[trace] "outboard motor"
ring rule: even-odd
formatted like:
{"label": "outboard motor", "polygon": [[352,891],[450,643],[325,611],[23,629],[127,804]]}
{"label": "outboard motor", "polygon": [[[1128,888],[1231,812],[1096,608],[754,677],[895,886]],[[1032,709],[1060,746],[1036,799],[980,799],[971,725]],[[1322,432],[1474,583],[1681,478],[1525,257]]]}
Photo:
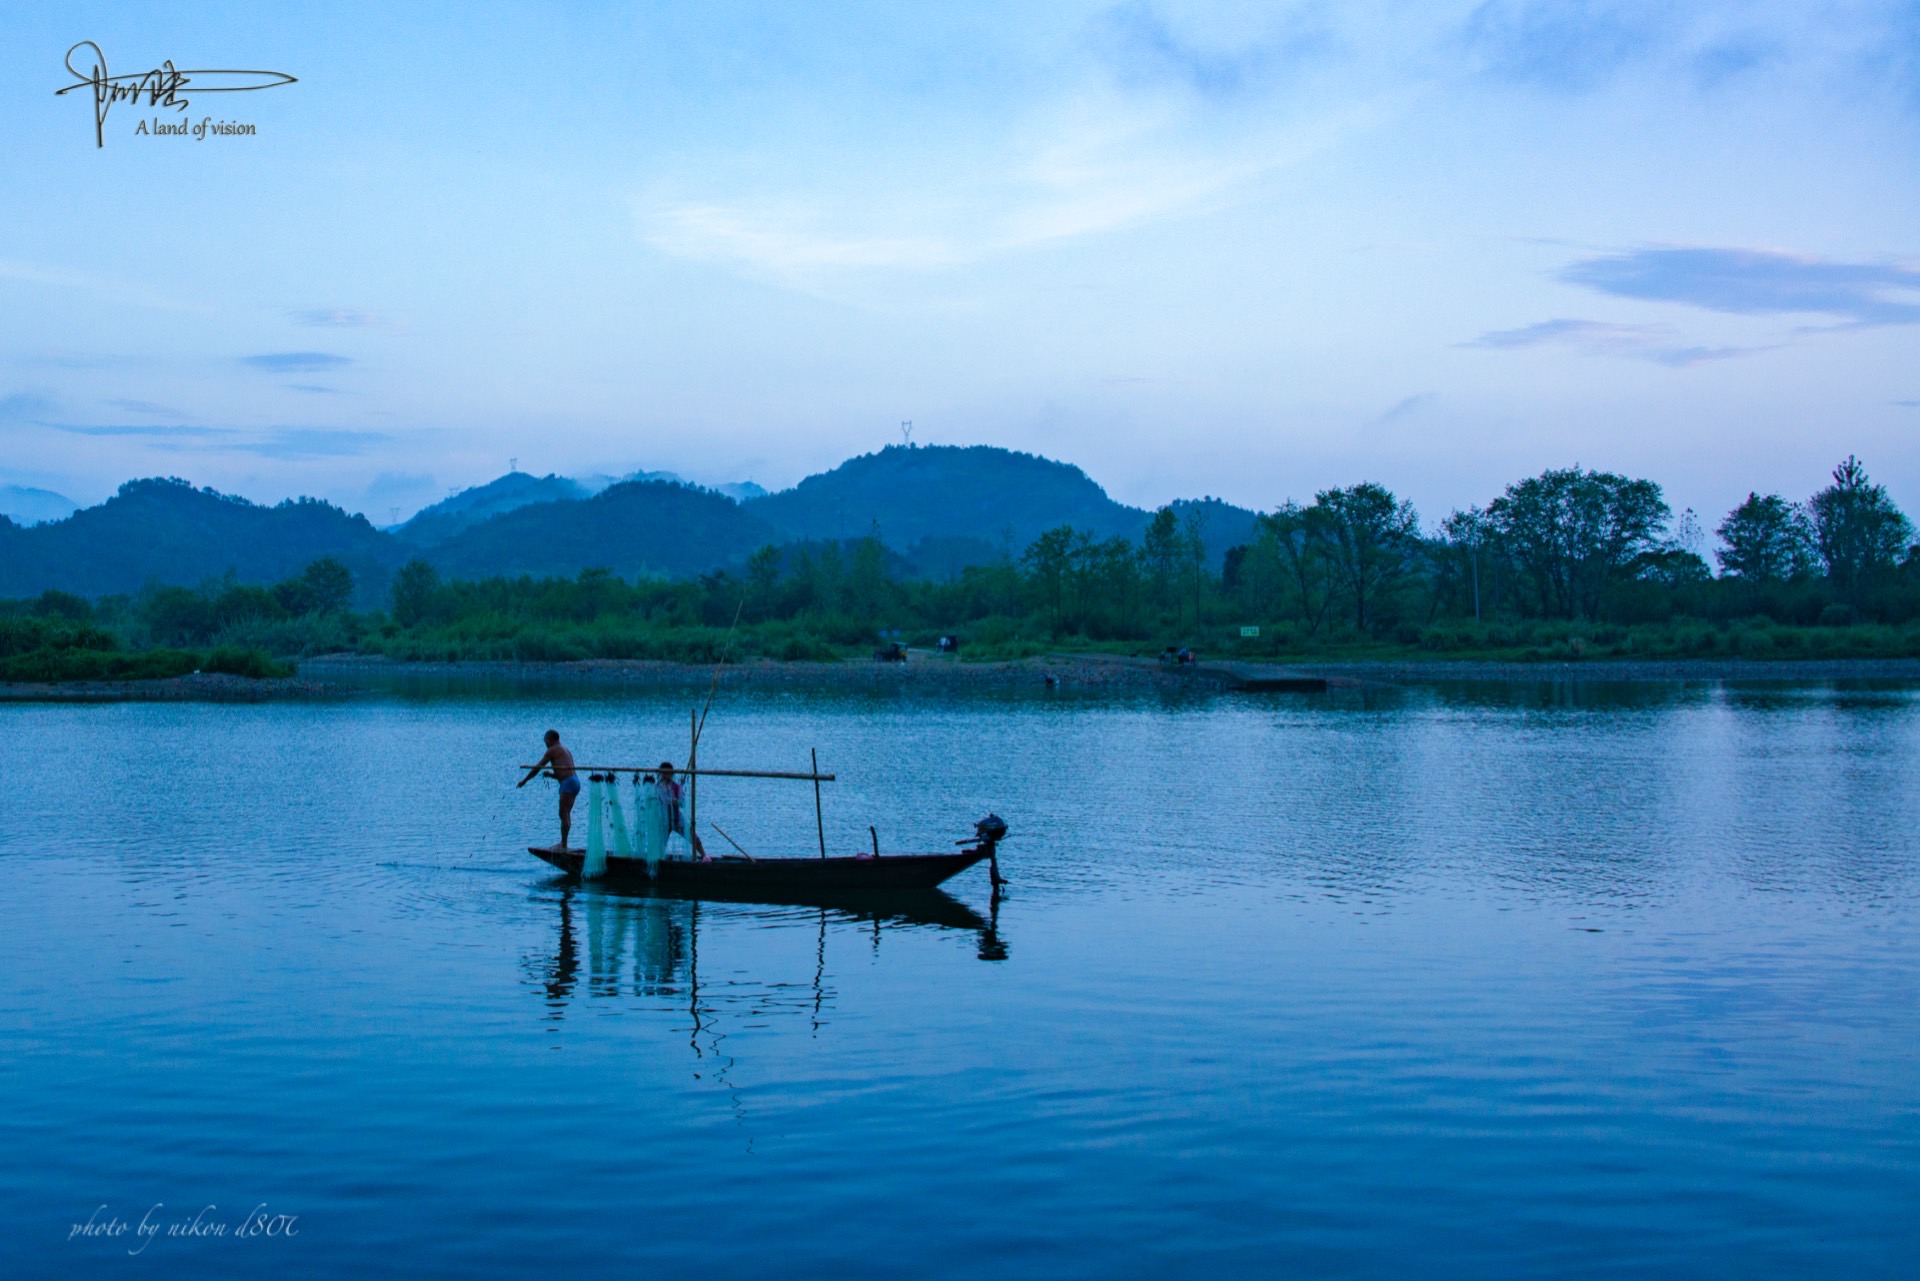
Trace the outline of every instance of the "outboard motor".
{"label": "outboard motor", "polygon": [[976,823],[974,840],[986,849],[988,855],[991,881],[996,897],[1000,889],[1006,882],[1000,872],[997,862],[997,843],[1006,837],[1009,828],[1006,822],[995,814],[991,813]]}

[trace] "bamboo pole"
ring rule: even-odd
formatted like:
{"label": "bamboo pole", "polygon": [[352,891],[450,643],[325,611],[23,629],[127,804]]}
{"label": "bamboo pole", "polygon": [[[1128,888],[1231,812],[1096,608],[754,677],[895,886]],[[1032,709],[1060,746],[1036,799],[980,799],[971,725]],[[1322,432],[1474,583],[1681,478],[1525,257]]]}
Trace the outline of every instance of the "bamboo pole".
{"label": "bamboo pole", "polygon": [[[837,780],[837,775],[815,773],[714,769],[679,769],[674,771],[677,776],[738,777],[824,782]],[[591,772],[595,771],[619,774],[641,773],[646,774],[659,774],[658,764],[646,766],[599,766],[575,765],[576,771]],[[519,765],[517,769],[533,769],[533,765]]]}
{"label": "bamboo pole", "polygon": [[697,748],[699,733],[699,723],[698,714],[690,708],[691,741],[688,764],[691,781],[689,785],[689,802],[687,822],[687,830],[689,849],[689,857],[693,857],[693,845],[697,831]]}
{"label": "bamboo pole", "polygon": [[[816,819],[821,859],[827,858],[824,836],[823,814],[820,790],[821,776],[818,771],[817,748],[812,748],[810,752],[812,767],[812,775],[816,804]],[[829,774],[828,779],[834,777]]]}
{"label": "bamboo pole", "polygon": [[710,821],[709,825],[742,855],[750,861],[757,861],[736,841],[717,824]]}

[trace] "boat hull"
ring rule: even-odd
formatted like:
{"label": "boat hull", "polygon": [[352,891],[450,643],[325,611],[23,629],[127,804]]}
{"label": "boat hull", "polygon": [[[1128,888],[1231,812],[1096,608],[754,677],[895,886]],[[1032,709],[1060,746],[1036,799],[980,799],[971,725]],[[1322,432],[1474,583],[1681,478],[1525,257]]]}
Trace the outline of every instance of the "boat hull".
{"label": "boat hull", "polygon": [[[710,894],[716,897],[755,898],[920,890],[931,889],[989,857],[991,849],[984,846],[954,853],[889,855],[880,857],[721,859],[710,861],[660,860],[651,876],[644,860],[608,855],[606,883],[680,895]],[[529,847],[530,853],[566,873],[580,875],[585,859],[584,850]]]}

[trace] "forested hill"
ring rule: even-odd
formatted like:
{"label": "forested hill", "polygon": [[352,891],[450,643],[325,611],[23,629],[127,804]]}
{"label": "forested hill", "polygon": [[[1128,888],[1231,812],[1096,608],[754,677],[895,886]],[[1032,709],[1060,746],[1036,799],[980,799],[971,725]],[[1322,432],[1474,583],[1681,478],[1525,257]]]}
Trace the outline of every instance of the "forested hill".
{"label": "forested hill", "polygon": [[532,504],[585,499],[590,492],[576,481],[555,475],[537,477],[521,472],[512,472],[484,485],[469,488],[427,508],[393,531],[402,541],[418,548],[443,542],[466,529],[491,518]]}
{"label": "forested hill", "polygon": [[[422,557],[448,577],[571,574],[588,567],[679,578],[739,566],[762,545],[862,539],[875,532],[915,575],[944,581],[965,566],[1019,555],[1042,533],[1065,525],[1099,539],[1141,539],[1152,516],[1112,499],[1077,467],[1014,451],[981,446],[889,448],[806,479],[793,489],[740,502],[720,492],[657,479],[619,483],[598,492],[567,478],[514,472],[435,504],[392,533],[374,529],[365,518],[310,498],[265,507],[176,480],[132,480],[106,503],[57,521],[25,528],[0,520],[0,597],[25,597],[53,587],[91,597],[137,592],[151,583],[191,586],[232,572],[241,583],[277,583],[324,556],[339,559],[353,571],[362,605],[382,602],[392,572],[410,558]],[[1209,559],[1217,569],[1227,548],[1252,538],[1254,513],[1210,498],[1174,504],[1175,518],[1197,515]]]}
{"label": "forested hill", "polygon": [[863,537],[876,530],[884,544],[903,552],[924,539],[971,537],[998,543],[1009,529],[1016,554],[1044,531],[1064,524],[1088,531],[1096,537],[1138,536],[1147,514],[1116,502],[1077,466],[994,447],[894,446],[849,460],[830,471],[804,479],[794,488],[748,502],[745,507],[793,539],[831,540]]}
{"label": "forested hill", "polygon": [[666,482],[649,481],[616,484],[591,499],[524,506],[474,526],[426,552],[426,558],[447,576],[470,578],[525,574],[571,576],[586,568],[607,568],[625,577],[640,575],[690,576],[740,561],[757,548],[781,540],[765,521],[719,493]]}
{"label": "forested hill", "polygon": [[83,509],[66,519],[28,528],[0,527],[0,597],[33,595],[52,588],[89,596],[136,592],[150,581],[189,585],[233,571],[242,582],[271,582],[294,576],[315,559],[331,556],[345,563],[368,593],[382,589],[393,568],[406,558],[404,548],[361,517],[314,499],[289,500],[268,508],[175,479],[130,480],[101,506]]}
{"label": "forested hill", "polygon": [[[1117,536],[1137,541],[1146,531],[1152,513],[1117,502],[1076,466],[998,447],[892,446],[801,481],[795,488],[746,502],[747,509],[765,518],[789,539],[854,539],[876,532],[883,543],[931,570],[953,570],[955,560],[979,560],[996,548],[1018,554],[1043,532],[1066,525],[1100,540]],[[1217,569],[1226,548],[1252,538],[1257,513],[1214,499],[1176,501],[1176,517],[1198,514],[1210,560]]]}

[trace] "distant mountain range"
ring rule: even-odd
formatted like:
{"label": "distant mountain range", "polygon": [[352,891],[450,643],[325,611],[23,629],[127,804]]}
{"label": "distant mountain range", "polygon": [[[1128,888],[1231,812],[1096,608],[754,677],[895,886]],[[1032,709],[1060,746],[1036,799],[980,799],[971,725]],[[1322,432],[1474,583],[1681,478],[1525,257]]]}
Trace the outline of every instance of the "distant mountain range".
{"label": "distant mountain range", "polygon": [[[685,484],[667,472],[578,479],[515,472],[452,496],[392,530],[377,530],[364,518],[310,498],[265,507],[175,480],[132,480],[107,502],[35,525],[0,519],[0,596],[26,596],[54,587],[91,596],[138,591],[149,582],[193,585],[232,572],[241,582],[277,582],[323,556],[336,556],[354,570],[362,605],[379,602],[393,569],[417,555],[454,577],[564,574],[601,566],[623,575],[688,576],[737,566],[758,546],[878,537],[910,571],[942,577],[1008,553],[1016,556],[1041,532],[1066,524],[1100,537],[1139,538],[1152,514],[1114,501],[1076,466],[999,448],[891,446],[771,494],[750,484],[711,489]],[[1252,536],[1256,514],[1214,498],[1174,504],[1183,513],[1200,510],[1211,560]]]}
{"label": "distant mountain range", "polygon": [[476,524],[532,504],[584,500],[594,492],[575,480],[551,475],[539,477],[516,471],[485,484],[467,489],[427,508],[391,531],[403,542],[418,549],[441,543]]}
{"label": "distant mountain range", "polygon": [[[632,482],[662,482],[678,485],[688,484],[674,473],[641,471],[618,477],[602,475],[568,478],[550,474],[542,478],[514,471],[491,482],[464,490],[428,507],[403,524],[390,530],[410,545],[424,547],[444,542],[469,526],[519,508],[540,503],[585,500],[617,485]],[[712,490],[740,502],[765,496],[768,491],[751,481],[718,485]]]}
{"label": "distant mountain range", "polygon": [[368,592],[378,592],[406,552],[391,536],[374,529],[366,519],[315,499],[290,500],[269,508],[172,479],[131,480],[102,505],[81,509],[66,519],[26,528],[0,521],[0,596],[24,596],[54,587],[87,596],[135,592],[148,582],[191,585],[233,571],[242,583],[274,582],[295,575],[314,559],[331,555],[345,562]]}
{"label": "distant mountain range", "polygon": [[32,525],[66,518],[78,510],[79,504],[53,491],[9,484],[0,486],[0,515],[20,525]]}
{"label": "distant mountain range", "polygon": [[783,541],[778,531],[732,499],[715,492],[663,481],[620,482],[589,499],[528,505],[474,525],[423,553],[445,575],[465,578],[576,573],[585,568],[604,567],[626,577],[646,574],[685,577],[740,562],[758,547]]}

